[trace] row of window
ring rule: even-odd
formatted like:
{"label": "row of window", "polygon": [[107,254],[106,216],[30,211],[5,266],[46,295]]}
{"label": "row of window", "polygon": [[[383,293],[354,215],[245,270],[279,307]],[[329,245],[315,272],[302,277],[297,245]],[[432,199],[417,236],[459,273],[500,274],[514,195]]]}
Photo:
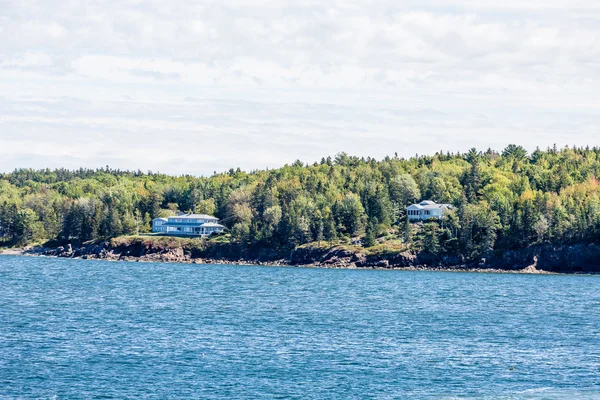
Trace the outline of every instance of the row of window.
{"label": "row of window", "polygon": [[[185,220],[181,219],[172,219],[172,218],[168,220],[170,221],[169,222],[183,223],[181,222],[194,223],[200,223],[215,222],[219,220],[214,219],[210,220],[206,219]],[[167,222],[162,220],[157,220],[153,223],[157,226],[163,225],[163,224]]]}
{"label": "row of window", "polygon": [[[170,230],[168,231],[185,232],[193,232],[200,233],[201,229],[200,228],[186,227],[180,228],[182,227],[172,227],[168,229]],[[211,232],[215,230],[215,228],[204,228],[205,233],[206,232]],[[164,228],[157,228],[160,230],[164,230]]]}
{"label": "row of window", "polygon": [[195,231],[194,229],[190,228],[181,228],[179,227],[175,228],[171,228],[168,230],[164,228],[166,227],[158,227],[153,230],[155,232],[178,232],[193,233],[198,235],[203,234],[209,234],[215,231],[218,231],[214,228],[208,228],[203,231],[197,230]]}
{"label": "row of window", "polygon": [[[156,230],[160,231],[164,231],[165,229],[163,225],[163,221],[156,221],[155,224]],[[195,228],[199,233],[199,228],[189,227],[184,227],[183,231],[188,232],[193,232]],[[203,228],[207,231],[213,231],[216,229],[214,228]],[[182,230],[182,228],[178,227],[173,229],[171,230],[182,231]]]}
{"label": "row of window", "polygon": [[[408,210],[408,215],[411,216],[416,216],[421,215],[421,210]],[[430,211],[428,210],[423,210],[423,215],[430,215]]]}

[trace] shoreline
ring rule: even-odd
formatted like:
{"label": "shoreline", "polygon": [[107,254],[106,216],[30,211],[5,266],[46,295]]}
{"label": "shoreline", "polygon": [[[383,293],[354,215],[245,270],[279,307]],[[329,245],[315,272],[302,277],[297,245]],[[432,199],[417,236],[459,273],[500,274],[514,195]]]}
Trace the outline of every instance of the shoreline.
{"label": "shoreline", "polygon": [[255,266],[297,268],[359,270],[364,271],[368,270],[385,271],[411,271],[434,272],[477,273],[528,275],[598,275],[598,273],[588,272],[577,272],[567,273],[538,270],[534,265],[521,269],[475,268],[470,268],[466,265],[458,266],[428,266],[424,265],[406,266],[390,266],[386,267],[376,266],[361,266],[351,265],[345,266],[322,264],[324,263],[294,264],[290,263],[285,260],[273,261],[239,260],[234,260],[199,258],[192,258],[181,260],[172,260],[149,259],[141,257],[123,256],[107,258],[92,258],[77,256],[69,256],[47,255],[33,249],[22,248],[16,249],[0,250],[0,256],[43,257],[58,259],[65,258],[74,260],[95,261],[125,262],[130,263],[158,263],[212,265]]}

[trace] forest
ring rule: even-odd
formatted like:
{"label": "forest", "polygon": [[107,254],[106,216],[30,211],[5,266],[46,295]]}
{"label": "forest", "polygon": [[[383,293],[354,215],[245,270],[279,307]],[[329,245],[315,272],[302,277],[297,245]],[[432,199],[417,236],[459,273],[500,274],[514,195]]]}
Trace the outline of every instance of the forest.
{"label": "forest", "polygon": [[[240,246],[291,249],[309,243],[332,246],[343,243],[356,243],[366,248],[389,244],[406,250],[424,251],[439,255],[459,255],[467,259],[474,259],[489,250],[519,249],[538,244],[598,243],[600,236],[600,148],[554,147],[529,153],[522,146],[510,145],[502,151],[472,149],[463,154],[438,152],[434,155],[417,155],[411,158],[387,157],[382,160],[355,157],[344,153],[309,164],[298,161],[277,169],[246,172],[236,169],[206,177],[172,176],[158,173],[110,169],[46,170],[18,169],[10,173],[0,174],[0,246],[19,246],[50,241],[54,243],[80,243],[151,232],[151,219],[182,211],[216,215],[228,229],[226,234],[217,239]],[[413,224],[407,222],[405,206],[424,199],[453,204],[456,209],[441,221]]]}

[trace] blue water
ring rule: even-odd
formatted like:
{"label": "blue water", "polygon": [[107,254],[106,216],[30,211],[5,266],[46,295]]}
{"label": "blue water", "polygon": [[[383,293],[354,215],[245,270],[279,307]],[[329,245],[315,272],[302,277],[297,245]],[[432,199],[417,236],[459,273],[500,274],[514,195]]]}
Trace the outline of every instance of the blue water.
{"label": "blue water", "polygon": [[428,272],[366,271],[203,265],[125,263],[2,256],[0,260],[0,398],[108,399],[141,398],[170,398],[391,399],[486,398],[495,399],[600,398],[600,276],[550,276]]}

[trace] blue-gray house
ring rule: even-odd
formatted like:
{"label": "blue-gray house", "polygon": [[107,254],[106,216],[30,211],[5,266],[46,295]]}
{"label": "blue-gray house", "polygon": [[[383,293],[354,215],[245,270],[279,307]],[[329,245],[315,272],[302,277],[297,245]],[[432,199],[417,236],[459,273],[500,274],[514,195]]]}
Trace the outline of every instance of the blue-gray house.
{"label": "blue-gray house", "polygon": [[208,236],[214,233],[222,232],[225,228],[224,226],[219,224],[217,217],[201,214],[180,214],[180,215],[164,218],[157,218],[152,221],[152,233],[162,233],[166,235],[178,235],[201,236]]}

